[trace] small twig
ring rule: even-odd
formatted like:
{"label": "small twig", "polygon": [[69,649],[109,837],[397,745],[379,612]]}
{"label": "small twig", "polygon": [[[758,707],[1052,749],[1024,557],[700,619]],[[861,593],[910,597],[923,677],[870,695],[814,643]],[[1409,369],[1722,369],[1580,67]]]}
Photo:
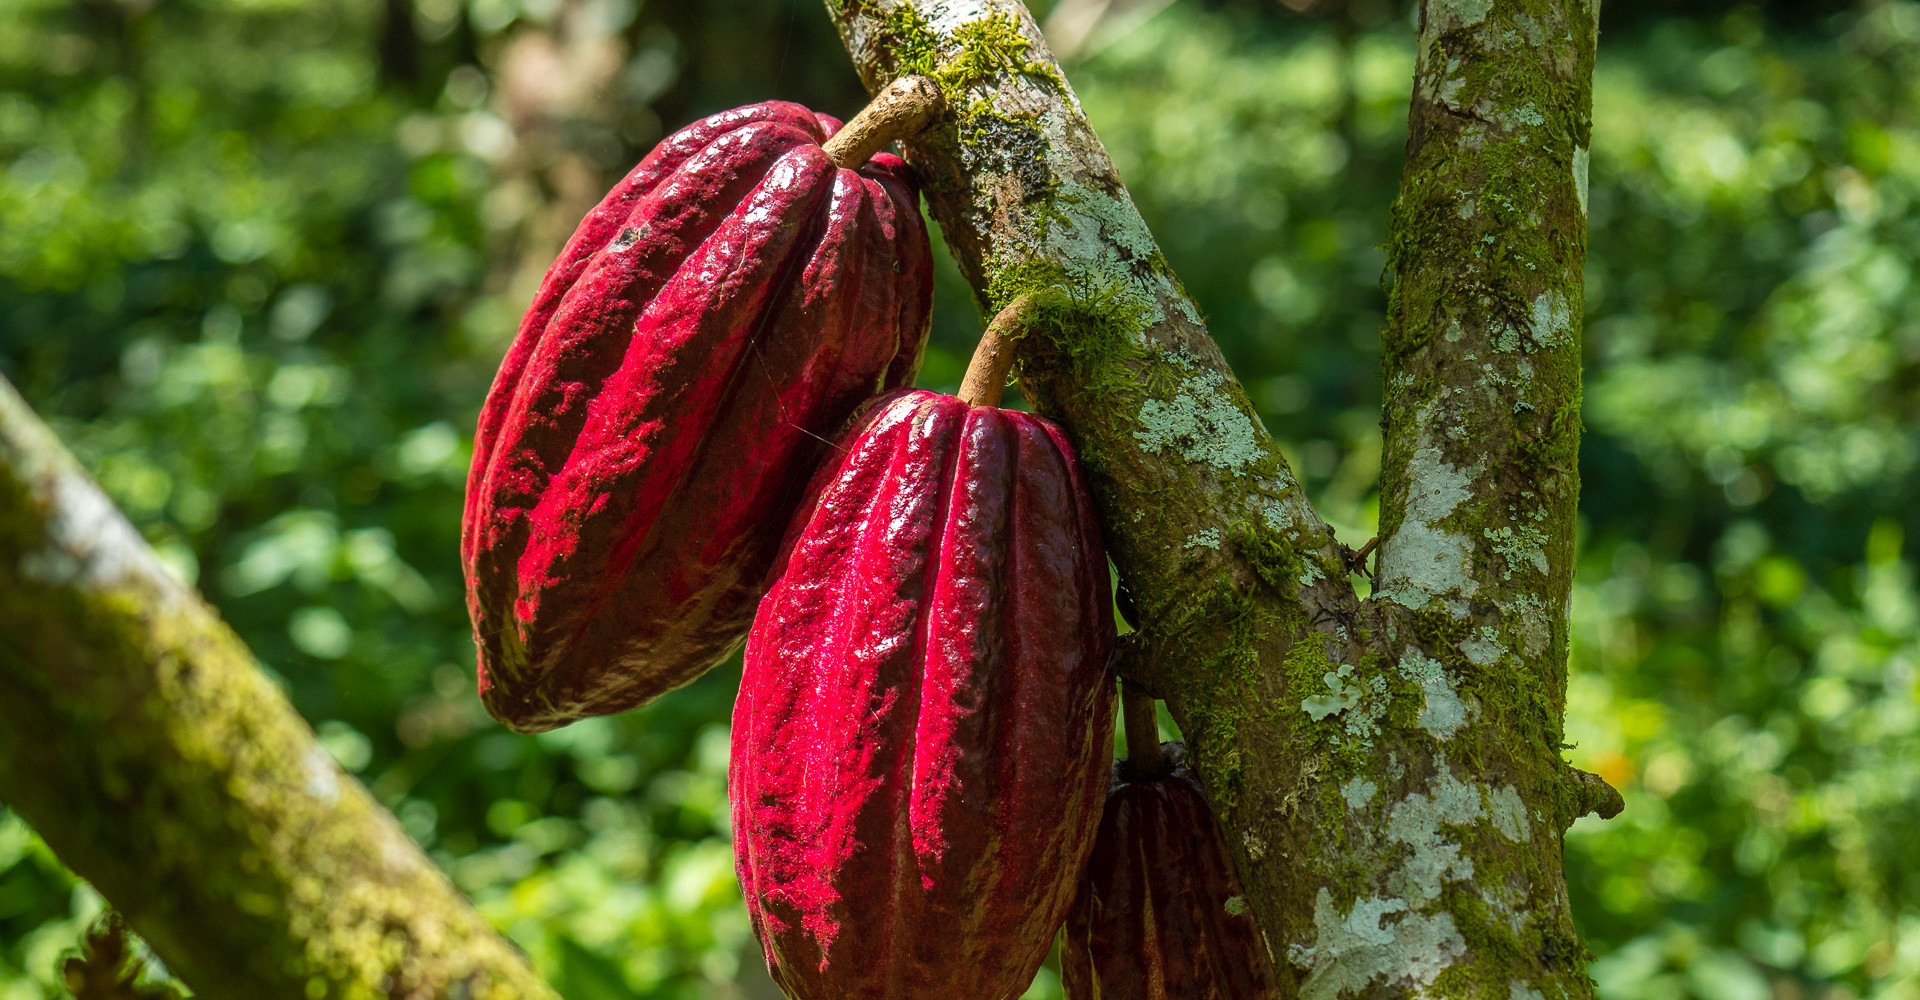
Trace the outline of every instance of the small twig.
{"label": "small twig", "polygon": [[1347,556],[1347,562],[1350,570],[1358,572],[1372,580],[1374,573],[1367,565],[1367,559],[1376,550],[1380,540],[1376,535],[1357,550],[1350,550]]}
{"label": "small twig", "polygon": [[894,81],[881,90],[855,118],[848,122],[823,145],[824,151],[842,168],[856,169],[866,163],[873,154],[894,140],[915,134],[944,109],[945,99],[939,86],[931,79],[921,76],[907,76]]}
{"label": "small twig", "polygon": [[1573,769],[1572,775],[1576,783],[1576,800],[1578,813],[1575,818],[1591,814],[1597,815],[1604,820],[1612,819],[1624,810],[1625,804],[1622,794],[1597,774]]}
{"label": "small twig", "polygon": [[1032,300],[1031,294],[1020,296],[998,313],[983,332],[957,394],[964,401],[975,406],[996,406],[1000,401],[1014,358],[1014,339],[1011,335],[1026,325]]}

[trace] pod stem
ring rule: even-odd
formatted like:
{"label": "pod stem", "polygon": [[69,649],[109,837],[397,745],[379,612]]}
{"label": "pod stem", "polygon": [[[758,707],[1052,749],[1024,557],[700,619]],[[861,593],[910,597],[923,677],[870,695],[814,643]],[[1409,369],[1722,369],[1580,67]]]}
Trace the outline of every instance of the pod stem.
{"label": "pod stem", "polygon": [[1013,335],[1027,324],[1032,301],[1031,293],[1015,299],[997,314],[982,333],[957,394],[960,399],[974,406],[998,406],[1014,359]]}
{"label": "pod stem", "polygon": [[1156,777],[1167,771],[1166,758],[1160,742],[1155,697],[1130,682],[1122,682],[1122,701],[1127,751],[1126,771],[1133,777],[1139,779]]}
{"label": "pod stem", "polygon": [[839,167],[855,170],[865,164],[872,155],[890,142],[916,133],[945,108],[945,98],[940,88],[932,79],[922,76],[906,76],[893,81],[876,94],[867,106],[823,144],[824,150]]}

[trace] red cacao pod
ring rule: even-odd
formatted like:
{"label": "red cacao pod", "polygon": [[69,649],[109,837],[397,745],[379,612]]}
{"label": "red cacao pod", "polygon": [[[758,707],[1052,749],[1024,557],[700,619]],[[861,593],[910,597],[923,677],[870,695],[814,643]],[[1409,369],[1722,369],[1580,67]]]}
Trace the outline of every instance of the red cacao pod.
{"label": "red cacao pod", "polygon": [[730,783],[737,872],[772,975],[794,1000],[1000,1000],[1020,995],[1048,953],[1092,841],[1111,757],[1114,682],[1107,663],[1114,637],[1108,571],[1093,510],[1064,434],[1042,419],[921,390],[883,396],[857,419],[810,487],[752,628],[733,726]]}
{"label": "red cacao pod", "polygon": [[930,316],[931,270],[927,237],[906,165],[883,153],[857,170],[839,168],[819,146],[840,123],[791,103],[769,102],[710,117],[666,139],[586,217],[549,272],[500,368],[479,420],[464,517],[463,552],[483,700],[496,717],[524,733],[633,707],[689,681],[733,650],[744,636],[786,524],[831,436],[862,401],[913,380]]}
{"label": "red cacao pod", "polygon": [[1092,855],[1066,923],[1062,954],[1062,979],[1068,1000],[1268,1000],[1276,995],[1275,976],[1267,949],[1246,905],[1205,795],[1191,777],[1178,744],[1168,744],[1173,771],[1146,779],[1128,777],[1125,764],[1117,765]]}

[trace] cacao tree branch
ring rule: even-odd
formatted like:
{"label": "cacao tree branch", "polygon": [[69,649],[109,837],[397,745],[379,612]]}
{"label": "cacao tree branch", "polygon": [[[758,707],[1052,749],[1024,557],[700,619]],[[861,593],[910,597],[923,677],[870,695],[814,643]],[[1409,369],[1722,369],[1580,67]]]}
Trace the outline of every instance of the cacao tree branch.
{"label": "cacao tree branch", "polygon": [[143,540],[5,380],[0,379],[0,797],[40,833],[65,863],[99,890],[174,972],[202,997],[553,997],[514,948],[489,926],[355,779],[338,767],[242,643],[196,595],[167,575]]}
{"label": "cacao tree branch", "polygon": [[957,260],[988,311],[1036,289],[1058,292],[1018,342],[1018,373],[1030,398],[1071,432],[1096,491],[1111,552],[1141,618],[1115,662],[1167,703],[1181,725],[1288,996],[1312,999],[1422,994],[1590,998],[1584,953],[1567,908],[1560,835],[1577,816],[1615,803],[1560,758],[1579,399],[1575,321],[1585,240],[1582,187],[1595,27],[1590,0],[1426,0],[1407,175],[1392,226],[1393,314],[1387,334],[1388,466],[1377,596],[1356,598],[1342,548],[1311,509],[1141,221],[1058,66],[1018,0],[828,0],[843,37],[870,90],[904,73],[932,74],[954,114],[905,145]]}
{"label": "cacao tree branch", "polygon": [[1383,340],[1386,393],[1377,595],[1411,611],[1434,613],[1473,629],[1490,629],[1527,677],[1562,694],[1579,478],[1580,339],[1586,235],[1586,175],[1596,14],[1592,0],[1539,0],[1466,3],[1431,0],[1424,4],[1405,175],[1393,212],[1388,261],[1389,317]]}
{"label": "cacao tree branch", "polygon": [[[989,314],[1029,292],[1044,292],[1019,341],[1017,374],[1028,397],[1069,430],[1093,486],[1111,556],[1139,610],[1140,628],[1117,663],[1163,699],[1193,742],[1195,766],[1227,821],[1266,810],[1265,795],[1283,780],[1288,722],[1265,707],[1285,702],[1288,683],[1280,665],[1304,635],[1339,633],[1358,610],[1339,543],[1315,511],[1207,332],[1198,310],[1162,256],[1025,6],[1014,0],[829,0],[827,5],[870,91],[906,74],[929,75],[945,89],[949,115],[903,144],[957,260]],[[1257,913],[1267,918],[1258,885],[1251,890]]]}

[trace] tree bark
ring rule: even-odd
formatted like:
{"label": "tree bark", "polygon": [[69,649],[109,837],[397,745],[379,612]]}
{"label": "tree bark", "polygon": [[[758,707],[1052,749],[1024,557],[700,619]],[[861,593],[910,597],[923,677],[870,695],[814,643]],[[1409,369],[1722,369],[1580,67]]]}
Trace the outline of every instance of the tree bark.
{"label": "tree bark", "polygon": [[827,5],[870,91],[907,72],[934,76],[954,112],[905,148],[926,182],[930,206],[986,313],[1030,292],[1038,306],[1016,351],[1022,389],[1072,435],[1095,490],[1111,553],[1141,618],[1122,658],[1122,675],[1169,702],[1219,817],[1288,996],[1468,994],[1518,1000],[1592,996],[1566,899],[1560,837],[1579,814],[1618,809],[1618,795],[1560,758],[1579,423],[1579,315],[1585,236],[1584,177],[1596,13],[1588,0],[1425,0],[1408,161],[1392,229],[1379,593],[1362,600],[1352,586],[1346,551],[1315,513],[1139,216],[1033,20],[1019,0],[828,0]]}
{"label": "tree bark", "polygon": [[149,943],[173,973],[204,997],[424,997],[553,998],[513,946],[497,935],[354,778],[339,768],[240,641],[201,600],[165,572],[143,540],[5,381],[0,379],[0,793],[78,874],[90,881]]}

